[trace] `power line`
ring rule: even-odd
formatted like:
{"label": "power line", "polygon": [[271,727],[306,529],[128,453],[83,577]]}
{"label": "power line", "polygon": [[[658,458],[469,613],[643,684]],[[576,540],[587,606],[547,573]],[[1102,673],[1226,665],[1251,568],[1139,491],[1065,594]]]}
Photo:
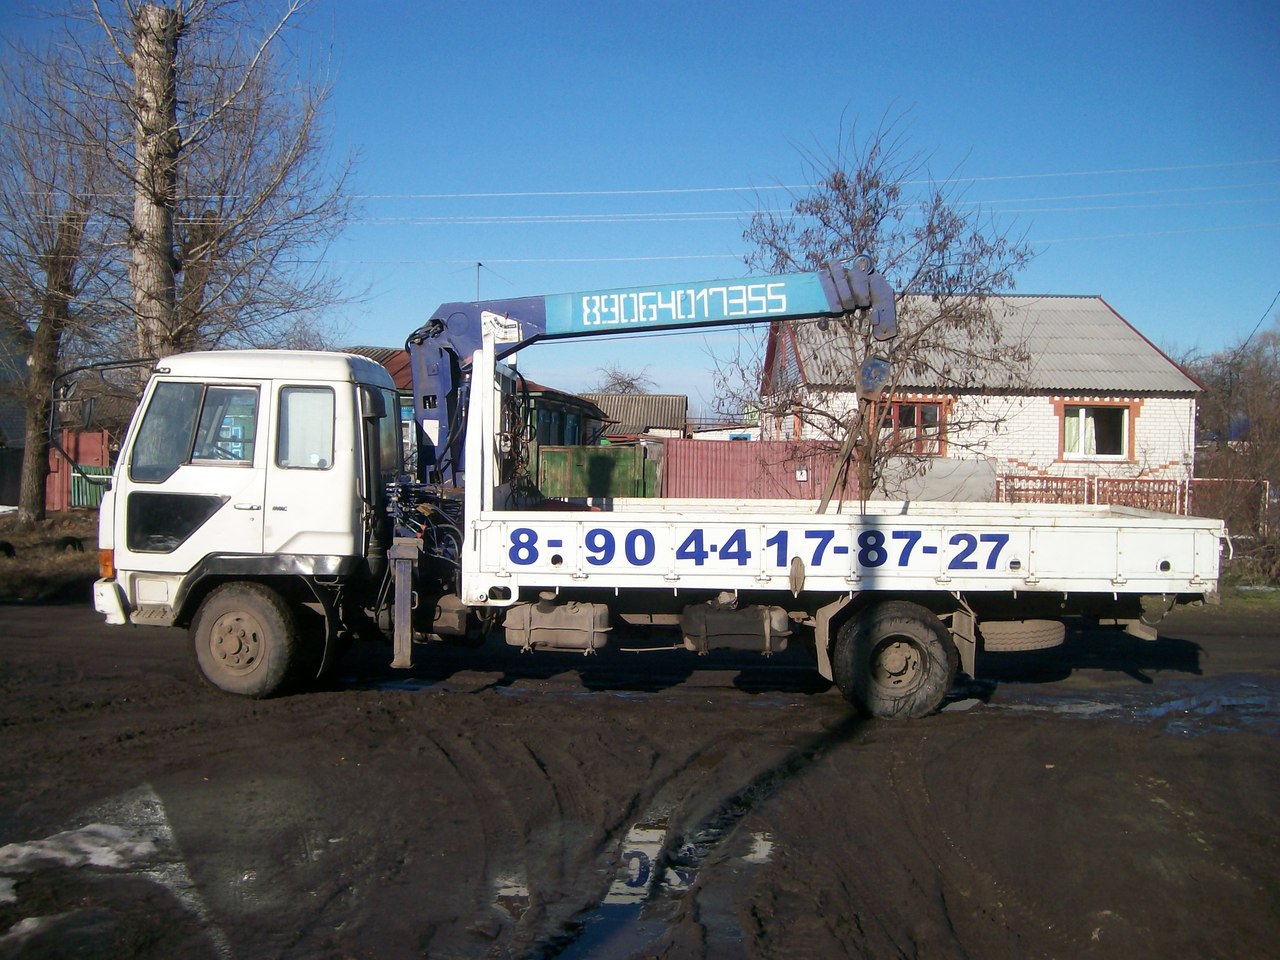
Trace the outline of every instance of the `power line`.
{"label": "power line", "polygon": [[1241,230],[1280,228],[1280,222],[1270,222],[1218,227],[1207,227],[1124,233],[1101,235],[1067,237],[1048,239],[1029,238],[1028,242],[1035,244],[1048,244],[1083,241],[1096,241],[1137,238],[1231,232]]}
{"label": "power line", "polygon": [[[317,263],[376,266],[474,265],[479,258],[486,264],[555,264],[618,263],[669,261],[733,260],[743,262],[747,255],[746,251],[712,254],[679,254],[603,257],[552,257],[502,258],[488,257],[387,259],[341,258],[318,260],[299,260],[298,263]],[[1028,243],[1046,245],[1074,242],[1086,242],[1232,232],[1244,230],[1273,229],[1280,228],[1280,222],[1269,222],[1217,227],[1208,227],[1074,236],[1043,239],[1028,237]]]}
{"label": "power line", "polygon": [[[785,208],[772,208],[763,210],[748,209],[680,212],[674,211],[623,213],[521,214],[487,215],[452,215],[409,217],[374,217],[353,219],[351,223],[373,226],[464,226],[509,225],[564,225],[591,224],[732,222],[757,213],[780,218],[797,219],[803,216]],[[991,203],[987,208],[990,213],[1036,214],[1041,213],[1075,213],[1241,206],[1280,202],[1280,198],[1262,198],[1253,197],[1234,200],[1219,199],[1210,201],[1051,207],[1006,209],[1002,203],[1031,201],[1003,201]]]}
{"label": "power line", "polygon": [[[483,257],[483,264],[562,264],[679,261],[732,259],[741,262],[745,253],[724,253],[720,254],[683,254],[611,257],[505,258]],[[385,260],[353,259],[297,260],[298,264],[339,264],[362,265],[403,266],[434,265],[465,265],[473,267],[478,259],[474,258],[438,258]]]}
{"label": "power line", "polygon": [[1279,289],[1268,307],[1263,313],[1259,320],[1249,335],[1244,340],[1236,351],[1237,355],[1242,352],[1259,329],[1271,313],[1277,302],[1280,298],[1280,291]]}
{"label": "power line", "polygon": [[[631,196],[723,193],[734,192],[766,192],[813,188],[815,183],[697,187],[645,188],[591,190],[495,191],[440,193],[355,194],[352,199],[367,200],[421,200],[588,196]],[[1023,180],[1177,172],[1192,170],[1230,169],[1280,164],[1280,158],[1258,160],[1129,168],[1112,168],[1082,171],[1068,171],[955,178],[947,181],[957,183],[985,183]],[[931,179],[903,181],[912,186],[939,182]]]}

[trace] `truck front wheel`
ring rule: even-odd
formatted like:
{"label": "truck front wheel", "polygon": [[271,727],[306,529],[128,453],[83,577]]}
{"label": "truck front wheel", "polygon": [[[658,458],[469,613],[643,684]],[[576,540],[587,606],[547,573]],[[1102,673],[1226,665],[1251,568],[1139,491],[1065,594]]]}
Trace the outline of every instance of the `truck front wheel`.
{"label": "truck front wheel", "polygon": [[906,601],[887,601],[877,605],[842,626],[836,638],[833,661],[835,683],[844,697],[868,715],[881,718],[918,717],[931,713],[937,709],[951,686],[956,668],[950,638],[946,628],[934,613],[925,607]]}
{"label": "truck front wheel", "polygon": [[298,652],[297,622],[288,604],[273,590],[258,583],[229,583],[216,588],[203,601],[191,626],[195,658],[202,674],[209,683],[227,692],[255,698],[267,697],[278,691],[288,676]]}

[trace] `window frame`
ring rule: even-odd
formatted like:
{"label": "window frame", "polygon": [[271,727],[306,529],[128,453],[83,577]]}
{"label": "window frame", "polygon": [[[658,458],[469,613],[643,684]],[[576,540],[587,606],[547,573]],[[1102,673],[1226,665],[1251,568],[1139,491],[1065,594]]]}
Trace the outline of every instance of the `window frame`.
{"label": "window frame", "polygon": [[[276,393],[276,421],[275,440],[272,452],[273,463],[276,469],[286,470],[323,471],[333,469],[336,453],[336,431],[337,393],[330,384],[286,383],[279,386]],[[282,445],[287,438],[286,427],[286,418],[289,414],[289,405],[286,400],[286,394],[293,391],[317,394],[327,393],[330,399],[330,410],[332,414],[328,436],[328,460],[313,464],[282,460]]]}
{"label": "window frame", "polygon": [[[887,440],[887,449],[893,455],[935,458],[947,456],[947,428],[950,404],[946,398],[923,396],[908,398],[887,398],[880,402],[880,426],[883,443]],[[936,432],[930,433],[924,431],[922,411],[924,407],[937,408]],[[902,425],[902,407],[911,407],[914,411],[913,418],[915,422],[907,426]]]}
{"label": "window frame", "polygon": [[[252,384],[173,379],[158,382],[148,398],[146,410],[136,436],[130,443],[128,473],[130,482],[138,484],[159,484],[165,482],[183,467],[253,468],[259,441],[258,418],[261,412],[262,396],[260,385]],[[253,436],[226,441],[249,447],[249,457],[240,456],[220,457],[207,454],[208,448],[197,451],[197,447],[205,440],[218,440],[222,421],[226,419],[230,404],[225,404],[218,424],[206,423],[206,414],[209,410],[210,394],[214,391],[240,391],[253,394],[252,414]],[[183,433],[171,436],[172,451],[181,455],[152,463],[141,460],[139,455],[150,441],[150,430],[182,429]],[[182,421],[165,421],[175,410],[167,396],[170,391],[195,391],[189,418],[184,410]]]}
{"label": "window frame", "polygon": [[[1058,437],[1058,461],[1069,463],[1130,463],[1135,461],[1135,426],[1141,407],[1141,401],[1083,398],[1061,398],[1054,403]],[[1119,453],[1088,453],[1068,449],[1068,424],[1077,418],[1080,423],[1080,438],[1084,437],[1086,423],[1089,411],[1119,412],[1121,417]]]}

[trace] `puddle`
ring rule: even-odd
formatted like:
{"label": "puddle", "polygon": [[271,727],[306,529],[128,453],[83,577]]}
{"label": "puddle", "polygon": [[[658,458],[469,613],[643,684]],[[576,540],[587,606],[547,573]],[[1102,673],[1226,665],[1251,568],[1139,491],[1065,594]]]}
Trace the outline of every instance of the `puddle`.
{"label": "puddle", "polygon": [[[692,888],[709,857],[734,837],[737,826],[779,789],[824,756],[828,750],[849,740],[864,722],[852,714],[830,729],[807,738],[779,763],[757,775],[682,836],[673,835],[669,822],[678,805],[661,790],[647,814],[634,824],[622,842],[618,873],[599,906],[579,917],[577,928],[561,941],[548,945],[533,956],[563,960],[621,960],[652,951],[668,929],[671,910]],[[744,839],[745,850],[739,860],[757,866],[767,864],[775,852],[775,839],[766,832],[756,832]],[[731,918],[714,916],[705,903],[698,912],[698,921],[724,943],[740,936]]]}
{"label": "puddle", "polygon": [[1103,696],[1040,695],[1024,685],[1002,685],[997,696],[990,704],[990,708],[1029,712],[1045,712],[1085,718],[1101,718],[1140,723],[1161,723],[1164,732],[1185,736],[1238,731],[1247,731],[1280,737],[1280,680],[1252,675],[1236,675],[1195,680],[1173,680],[1138,693],[1119,691]]}
{"label": "puddle", "polygon": [[530,891],[526,883],[520,878],[508,877],[499,877],[495,882],[495,905],[514,922],[518,922],[527,910],[530,903]]}

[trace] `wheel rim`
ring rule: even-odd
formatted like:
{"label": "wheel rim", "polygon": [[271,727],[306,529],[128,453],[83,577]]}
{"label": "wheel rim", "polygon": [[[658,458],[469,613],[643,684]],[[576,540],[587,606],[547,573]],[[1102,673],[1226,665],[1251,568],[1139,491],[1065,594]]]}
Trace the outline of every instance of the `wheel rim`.
{"label": "wheel rim", "polygon": [[900,694],[910,691],[921,683],[925,675],[923,652],[915,642],[905,637],[891,637],[879,644],[873,653],[871,661],[871,676],[877,685],[889,688]]}
{"label": "wheel rim", "polygon": [[250,673],[259,665],[264,649],[263,630],[256,618],[244,613],[229,613],[218,617],[211,632],[209,647],[215,663],[226,672],[239,675]]}

